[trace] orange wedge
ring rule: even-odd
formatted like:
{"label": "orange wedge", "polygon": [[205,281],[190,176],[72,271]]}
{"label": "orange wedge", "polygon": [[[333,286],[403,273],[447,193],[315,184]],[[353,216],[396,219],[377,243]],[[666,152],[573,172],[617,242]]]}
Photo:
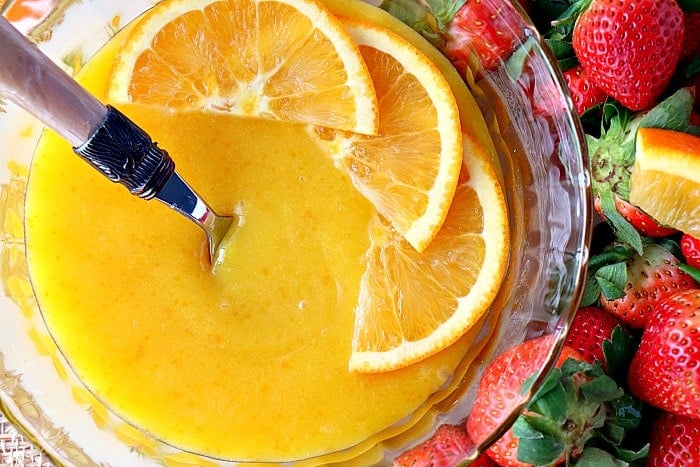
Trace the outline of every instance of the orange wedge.
{"label": "orange wedge", "polygon": [[638,206],[661,224],[680,230],[696,237],[700,237],[700,137],[685,133],[670,130],[650,128],[641,128],[637,131],[635,161],[630,180],[630,202]]}
{"label": "orange wedge", "polygon": [[453,198],[460,169],[463,149],[458,107],[449,84],[434,63],[407,40],[383,27],[367,22],[343,19],[343,23],[358,44],[373,80],[379,104],[379,130],[377,136],[352,135],[342,139],[335,161],[337,167],[348,172],[354,185],[417,251],[423,251],[436,235],[444,221]]}
{"label": "orange wedge", "polygon": [[319,125],[366,134],[376,134],[378,127],[376,97],[370,76],[357,46],[339,21],[324,7],[315,0],[166,0],[159,3],[142,17],[125,41],[115,63],[109,97],[114,102],[133,102],[167,107],[177,110],[198,110],[277,119]]}
{"label": "orange wedge", "polygon": [[424,252],[418,253],[395,229],[378,219],[371,233],[371,246],[366,256],[367,266],[361,281],[349,369],[358,372],[380,372],[398,369],[434,354],[456,341],[487,312],[499,289],[506,267],[509,235],[506,206],[498,175],[488,155],[472,137],[464,134],[469,153],[464,154],[464,163],[452,205],[441,229]]}

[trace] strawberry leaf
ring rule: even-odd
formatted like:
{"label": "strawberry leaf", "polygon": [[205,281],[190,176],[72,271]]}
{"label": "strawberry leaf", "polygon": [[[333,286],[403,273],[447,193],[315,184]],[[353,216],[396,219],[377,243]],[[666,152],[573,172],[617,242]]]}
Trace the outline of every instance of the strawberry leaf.
{"label": "strawberry leaf", "polygon": [[562,442],[553,437],[545,435],[531,424],[530,421],[535,421],[533,417],[526,418],[525,416],[520,416],[513,425],[513,434],[520,439],[518,446],[518,452],[517,457],[519,461],[527,464],[540,465],[548,465],[560,458],[564,451],[564,446]]}
{"label": "strawberry leaf", "polygon": [[585,449],[576,463],[576,467],[623,467],[628,465],[627,463],[621,460],[617,459],[611,454],[601,449],[593,447],[590,447]]}
{"label": "strawberry leaf", "polygon": [[625,431],[624,427],[614,423],[610,422],[605,424],[598,432],[606,441],[613,445],[619,445],[623,440],[625,435]]}
{"label": "strawberry leaf", "polygon": [[648,239],[644,244],[649,244],[654,243],[665,249],[678,258],[682,257],[682,251],[678,242],[673,239],[669,238],[662,238],[658,239]]}
{"label": "strawberry leaf", "polygon": [[594,275],[604,297],[609,300],[613,300],[624,296],[624,291],[627,281],[627,270],[625,262],[621,262],[604,266],[597,270]]}
{"label": "strawberry leaf", "polygon": [[613,400],[622,396],[624,393],[623,391],[612,378],[606,375],[602,375],[588,382],[581,385],[580,390],[583,396],[589,401],[597,403],[600,403]]}
{"label": "strawberry leaf", "polygon": [[419,33],[435,45],[439,45],[440,39],[440,31],[437,27],[438,20],[437,20],[428,6],[412,0],[385,0],[380,5],[380,7]]}
{"label": "strawberry leaf", "polygon": [[[553,368],[549,373],[538,389],[532,400],[536,400],[540,396],[553,389],[558,383],[561,371],[559,368]],[[537,373],[533,373],[530,377],[526,379],[521,387],[520,395],[525,396],[529,392],[537,378]]]}
{"label": "strawberry leaf", "polygon": [[610,405],[614,413],[614,420],[616,425],[624,429],[632,429],[638,426],[642,418],[641,401],[626,393],[625,393],[613,400]]}
{"label": "strawberry leaf", "polygon": [[588,271],[591,273],[595,272],[603,266],[626,261],[632,257],[634,253],[629,247],[615,244],[607,247],[602,252],[591,257],[589,261]]}
{"label": "strawberry leaf", "polygon": [[[593,305],[598,301],[601,293],[601,285],[596,274],[603,267],[619,263],[623,263],[633,256],[634,252],[630,247],[619,245],[614,245],[608,247],[600,253],[592,256],[589,261],[587,277],[582,298],[580,305],[581,307]],[[601,280],[605,280],[604,278],[607,273],[603,271]],[[624,287],[624,283],[616,285]]]}
{"label": "strawberry leaf", "polygon": [[690,90],[686,88],[682,88],[654,107],[647,113],[640,117],[639,126],[643,127],[660,128],[684,132],[688,131],[689,123],[689,117],[692,111],[694,103],[694,97]]}
{"label": "strawberry leaf", "polygon": [[435,45],[437,46],[441,45],[442,36],[451,20],[453,19],[457,12],[466,2],[466,0],[426,0],[422,2],[417,2],[414,0],[384,0],[380,5],[380,7],[418,32]]}
{"label": "strawberry leaf", "polygon": [[[560,368],[553,368],[542,383],[538,390],[527,405],[528,410],[541,414],[559,424],[564,422],[567,416],[566,395],[565,391],[560,381],[562,373]],[[529,390],[535,380],[535,374],[523,383],[523,388]],[[524,395],[526,391],[521,391],[521,395]]]}
{"label": "strawberry leaf", "polygon": [[548,2],[552,5],[551,12],[559,11],[556,20],[552,21],[552,26],[561,34],[569,36],[573,31],[574,25],[579,15],[588,8],[592,0],[567,0],[559,2]]}
{"label": "strawberry leaf", "polygon": [[606,219],[611,225],[617,238],[621,241],[631,246],[637,253],[642,254],[643,249],[641,236],[638,232],[618,211],[616,207],[612,191],[610,189],[599,187],[597,191],[599,196],[602,211]]}
{"label": "strawberry leaf", "polygon": [[592,367],[589,363],[572,358],[568,358],[560,367],[561,376],[564,378],[571,378],[575,374],[584,372],[592,368]]}
{"label": "strawberry leaf", "polygon": [[609,340],[605,339],[602,344],[604,356],[609,375],[615,379],[623,388],[626,384],[627,374],[627,369],[638,347],[638,343],[636,339],[626,332],[619,324],[613,331]]}
{"label": "strawberry leaf", "polygon": [[531,430],[530,439],[540,439],[546,437],[551,437],[557,440],[561,433],[561,428],[559,423],[540,414],[532,412],[524,412],[519,418],[526,422],[527,429]]}
{"label": "strawberry leaf", "polygon": [[566,395],[564,387],[558,383],[555,387],[540,397],[533,403],[529,407],[534,411],[541,414],[551,420],[555,422],[557,426],[565,421],[567,417],[567,410]]}
{"label": "strawberry leaf", "polygon": [[619,459],[629,463],[642,460],[648,456],[649,449],[649,445],[648,443],[638,450],[624,449],[618,449],[615,451],[617,456]]}
{"label": "strawberry leaf", "polygon": [[459,10],[466,2],[466,0],[425,0],[424,3],[428,6],[436,21],[438,30],[443,31]]}
{"label": "strawberry leaf", "polygon": [[523,44],[523,46],[516,49],[508,59],[506,65],[506,70],[509,76],[513,81],[517,81],[521,77],[528,58],[532,50],[536,45],[536,41],[532,38],[528,38]]}
{"label": "strawberry leaf", "polygon": [[560,39],[545,39],[545,43],[547,44],[554,54],[556,58],[560,60],[571,57],[574,52],[571,43]]}
{"label": "strawberry leaf", "polygon": [[582,297],[580,304],[580,307],[585,307],[594,305],[598,300],[601,294],[601,290],[599,285],[595,277],[591,275],[589,275],[586,280]]}

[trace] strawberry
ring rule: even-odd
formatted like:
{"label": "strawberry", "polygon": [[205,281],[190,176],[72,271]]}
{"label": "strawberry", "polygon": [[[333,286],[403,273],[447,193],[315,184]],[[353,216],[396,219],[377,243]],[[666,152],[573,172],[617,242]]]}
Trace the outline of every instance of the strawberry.
{"label": "strawberry", "polygon": [[[524,32],[527,28],[520,13],[509,0],[462,0],[455,2],[430,1],[420,2],[401,0],[383,0],[381,7],[425,37],[445,55],[461,73],[465,72],[470,64],[480,62],[486,71],[492,71],[510,56],[524,41]],[[521,0],[521,6],[527,11],[533,6],[529,0]]]}
{"label": "strawberry", "polygon": [[700,420],[664,412],[657,417],[652,426],[649,452],[646,465],[650,467],[683,467],[700,465]]}
{"label": "strawberry", "polygon": [[573,68],[568,69],[564,73],[564,77],[573,100],[575,108],[578,114],[581,115],[591,108],[603,103],[607,97],[606,93],[591,81],[584,69],[579,64]]}
{"label": "strawberry", "polygon": [[675,0],[592,0],[588,8],[579,16],[573,31],[573,46],[576,56],[591,78],[608,94],[630,109],[639,110],[651,107],[667,87],[675,71],[683,45],[684,30],[683,13]]}
{"label": "strawberry", "polygon": [[[461,424],[456,425],[442,424],[431,438],[398,456],[393,463],[393,467],[452,467],[464,461],[475,452],[475,446],[467,434],[465,427]],[[496,465],[485,455],[480,455],[469,465],[480,467],[486,467]]]}
{"label": "strawberry", "polygon": [[524,27],[520,15],[507,0],[493,0],[489,1],[475,0],[467,0],[460,8],[447,26],[446,31],[446,41],[443,48],[443,52],[462,72],[472,60],[474,54],[478,57],[485,70],[494,70],[520,46]]}
{"label": "strawberry", "polygon": [[[475,442],[481,443],[504,422],[510,414],[523,400],[522,388],[526,380],[536,374],[545,362],[550,348],[553,344],[554,336],[544,336],[539,338],[528,340],[503,352],[488,365],[481,378],[475,402],[467,421],[467,431]],[[517,460],[518,442],[513,433],[511,428],[485,452],[500,466],[521,466],[528,465]]]}
{"label": "strawberry", "polygon": [[[553,337],[546,336],[530,340],[509,349],[499,355],[488,365],[481,378],[475,402],[466,424],[467,431],[475,442],[480,443],[484,441],[500,426],[523,399],[521,389],[525,381],[538,371],[546,360],[549,349],[553,344]],[[517,462],[517,441],[510,430],[487,450],[487,454],[500,465],[526,465]]]}
{"label": "strawberry", "polygon": [[643,254],[633,253],[629,259],[624,262],[612,264],[596,272],[596,276],[601,282],[607,281],[601,288],[600,303],[603,309],[615,315],[628,326],[634,328],[643,328],[659,303],[678,291],[697,288],[697,283],[679,267],[680,261],[673,253],[657,243],[649,243],[645,245]]}
{"label": "strawberry", "polygon": [[684,234],[681,238],[680,243],[681,251],[686,261],[689,265],[694,267],[700,269],[700,239],[699,239],[688,234]]}
{"label": "strawberry", "polygon": [[597,360],[604,363],[605,359],[603,352],[603,340],[611,340],[613,331],[617,326],[622,326],[621,320],[612,314],[597,307],[588,306],[578,309],[570,326],[565,342],[566,346],[570,347],[578,351],[588,363],[592,363]]}
{"label": "strawberry", "polygon": [[689,89],[681,88],[649,111],[633,115],[631,111],[612,104],[605,104],[603,110],[605,115],[599,139],[587,134],[587,140],[589,151],[593,194],[596,208],[611,226],[618,240],[630,246],[641,254],[643,249],[641,235],[665,236],[672,232],[663,228],[641,211],[628,202],[630,189],[629,182],[635,159],[635,140],[637,128],[642,127],[666,128],[678,131],[690,131],[689,120],[694,100],[693,94]]}
{"label": "strawberry", "polygon": [[[610,414],[606,403],[623,397],[623,392],[612,379],[603,373],[602,368],[583,362],[584,357],[577,351],[565,345],[553,371],[548,376],[511,428],[485,452],[501,466],[547,465],[559,463],[570,457],[575,458],[584,455],[586,442],[605,424]],[[506,421],[511,412],[523,403],[533,379],[547,358],[550,348],[554,343],[554,336],[550,335],[528,340],[501,353],[486,367],[479,385],[472,410],[467,420],[467,432],[477,444],[483,442]],[[596,387],[595,395],[586,389]]]}
{"label": "strawberry", "polygon": [[675,414],[696,418],[700,418],[700,342],[700,290],[695,289],[678,292],[657,305],[643,332],[639,347],[631,362],[628,374],[628,382],[630,390],[634,395],[654,406]]}

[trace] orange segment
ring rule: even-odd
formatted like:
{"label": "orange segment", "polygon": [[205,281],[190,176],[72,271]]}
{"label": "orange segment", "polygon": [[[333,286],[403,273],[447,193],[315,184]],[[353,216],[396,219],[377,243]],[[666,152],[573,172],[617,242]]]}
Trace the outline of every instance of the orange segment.
{"label": "orange segment", "polygon": [[353,347],[349,367],[352,372],[381,372],[401,368],[438,352],[453,343],[485,313],[498,292],[506,266],[509,235],[505,200],[497,174],[487,155],[470,136],[464,135],[471,153],[466,155],[453,202],[442,228],[424,252],[418,253],[393,228],[378,220],[371,234],[371,246],[367,255],[367,268],[362,278],[356,313]]}
{"label": "orange segment", "polygon": [[344,140],[335,161],[338,167],[348,172],[355,186],[417,251],[423,251],[435,236],[443,223],[453,197],[461,164],[462,144],[458,106],[449,84],[433,62],[408,41],[393,32],[371,23],[345,19],[343,23],[357,42],[372,77],[379,101],[379,134],[375,136],[353,135]]}
{"label": "orange segment", "polygon": [[635,161],[630,181],[630,202],[638,206],[660,223],[700,238],[700,137],[685,133],[670,130],[650,128],[641,128],[637,131]]}
{"label": "orange segment", "polygon": [[113,102],[135,102],[186,110],[198,110],[287,120],[368,134],[377,134],[377,118],[376,97],[368,71],[357,46],[338,20],[315,0],[165,0],[144,15],[126,41],[116,60],[109,96]]}

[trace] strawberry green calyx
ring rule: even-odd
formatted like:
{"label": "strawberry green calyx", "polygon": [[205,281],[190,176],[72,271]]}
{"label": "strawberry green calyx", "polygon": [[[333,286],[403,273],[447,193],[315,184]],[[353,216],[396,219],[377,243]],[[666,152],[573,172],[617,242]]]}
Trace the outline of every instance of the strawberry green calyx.
{"label": "strawberry green calyx", "polygon": [[614,379],[606,375],[599,363],[591,364],[569,358],[559,369],[554,369],[513,427],[513,433],[519,439],[518,462],[536,465],[554,465],[564,457],[568,464],[578,463],[583,459],[607,459],[613,462],[617,460],[628,462],[645,457],[647,448],[632,450],[623,448],[628,431],[637,427],[641,418],[641,403],[624,392]]}
{"label": "strawberry green calyx", "polygon": [[610,224],[619,240],[633,247],[636,251],[641,253],[642,247],[641,236],[628,220],[624,218],[617,208],[617,197],[627,201],[629,197],[629,180],[634,162],[635,142],[635,135],[639,122],[632,119],[632,115],[629,110],[610,104],[605,104],[603,109],[605,114],[609,115],[609,123],[606,128],[604,122],[601,126],[601,135],[598,139],[590,135],[586,135],[590,156],[592,187],[595,203],[601,214]]}

